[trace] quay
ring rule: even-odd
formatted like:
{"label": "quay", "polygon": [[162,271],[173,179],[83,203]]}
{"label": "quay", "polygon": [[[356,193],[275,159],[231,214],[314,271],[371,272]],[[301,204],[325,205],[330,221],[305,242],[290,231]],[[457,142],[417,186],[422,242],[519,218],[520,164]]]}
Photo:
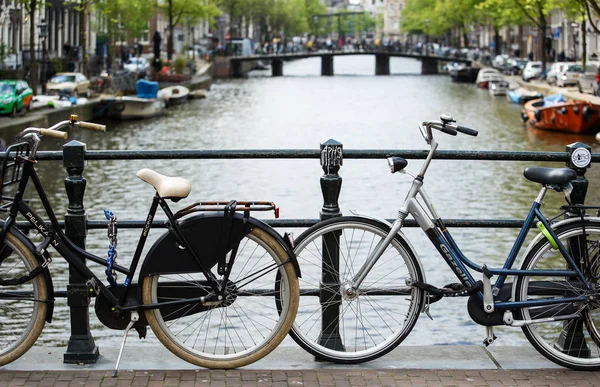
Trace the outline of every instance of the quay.
{"label": "quay", "polygon": [[521,386],[525,385],[546,386],[589,386],[600,385],[600,372],[575,371],[559,367],[542,357],[530,346],[440,346],[400,346],[387,355],[370,362],[354,365],[347,365],[317,362],[307,353],[295,346],[281,346],[262,360],[243,368],[231,370],[213,370],[201,369],[185,362],[171,354],[162,346],[135,344],[125,346],[124,357],[116,379],[112,377],[114,364],[118,353],[118,348],[102,348],[102,354],[97,363],[83,365],[63,364],[62,359],[64,348],[34,347],[22,357],[0,369],[0,386],[234,386],[460,386]]}
{"label": "quay", "polygon": [[[47,128],[63,120],[69,119],[70,114],[76,114],[83,121],[96,121],[97,112],[100,105],[99,98],[91,98],[87,104],[61,108],[41,108],[30,111],[13,118],[0,116],[0,131],[5,132],[16,132],[29,127],[38,127]],[[212,83],[212,64],[205,64],[190,81],[178,83],[188,88],[192,91],[201,89],[208,90]],[[159,83],[160,88],[175,85],[169,83]],[[4,138],[10,143],[11,139]]]}

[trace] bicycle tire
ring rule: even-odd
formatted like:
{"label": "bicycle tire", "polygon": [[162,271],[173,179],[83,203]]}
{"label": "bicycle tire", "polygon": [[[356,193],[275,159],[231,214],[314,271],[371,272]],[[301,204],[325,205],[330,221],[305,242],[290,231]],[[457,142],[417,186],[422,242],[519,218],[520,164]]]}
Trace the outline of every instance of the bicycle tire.
{"label": "bicycle tire", "polygon": [[[267,293],[262,295],[255,293],[245,296],[238,294],[231,304],[188,315],[184,313],[180,318],[167,322],[159,309],[145,311],[147,320],[157,338],[174,354],[190,363],[207,368],[227,369],[240,367],[255,362],[270,353],[286,336],[295,318],[298,306],[299,292],[298,279],[293,265],[289,259],[289,255],[275,238],[259,227],[255,227],[241,242],[232,269],[230,279],[233,283],[250,275],[258,275],[271,267],[267,274],[252,282],[255,287],[260,286]],[[156,275],[145,277],[143,281],[142,297],[144,305],[158,302],[158,285],[161,280],[167,281],[175,279],[199,286],[198,279],[204,280],[202,273],[186,273],[182,274]],[[283,307],[276,305],[275,298],[279,301],[283,300]],[[196,346],[199,339],[209,341],[203,344]],[[212,319],[214,312],[217,317],[217,327]],[[193,342],[188,340],[191,336],[195,336]],[[184,307],[193,308],[193,304]],[[277,289],[278,296],[274,297]],[[253,291],[247,288],[247,292]]]}
{"label": "bicycle tire", "polygon": [[[523,326],[522,329],[527,339],[539,353],[555,363],[565,367],[577,370],[600,370],[600,333],[600,304],[598,300],[593,300],[583,303],[558,304],[547,306],[523,308],[519,311],[519,318],[526,320],[579,313],[582,317],[558,321],[539,323]],[[600,222],[593,220],[585,220],[585,222],[575,222],[558,227],[555,231],[559,239],[570,252],[576,262],[584,262],[587,280],[595,283],[597,289],[600,285],[597,277],[600,277]],[[576,278],[565,279],[564,277],[535,277],[521,276],[516,279],[515,302],[543,298],[582,295],[585,290],[582,283]],[[559,251],[553,248],[550,242],[544,238],[533,247],[524,259],[521,269],[565,269],[566,263]],[[544,281],[542,285],[536,285],[534,281]],[[584,241],[586,254],[582,254]]]}
{"label": "bicycle tire", "polygon": [[[46,281],[43,275],[39,275],[24,284],[8,286],[0,286],[0,366],[10,363],[20,357],[34,344],[41,333],[45,324],[48,296],[47,292]],[[0,249],[0,256],[2,260],[0,264],[0,277],[4,280],[22,277],[38,266],[38,262],[31,251],[13,234],[7,233],[5,243]]]}
{"label": "bicycle tire", "polygon": [[[362,283],[357,295],[352,298],[342,296],[341,286],[350,279],[363,264],[375,245],[389,233],[391,227],[379,221],[360,217],[338,217],[319,223],[308,229],[295,240],[295,252],[303,274],[300,280],[301,295],[298,314],[289,334],[301,347],[318,359],[345,364],[356,364],[376,359],[396,348],[408,335],[417,321],[425,296],[425,291],[406,285],[407,278],[413,281],[424,281],[420,264],[404,237],[397,235]],[[321,299],[326,288],[321,288],[321,269],[336,265],[322,264],[323,248],[323,236],[336,231],[341,236],[333,242],[344,249],[340,254],[339,269],[333,268],[332,273],[339,276],[339,284],[326,300],[339,300],[339,337],[334,333],[331,341],[320,333],[324,327]],[[374,323],[365,321],[372,318]]]}

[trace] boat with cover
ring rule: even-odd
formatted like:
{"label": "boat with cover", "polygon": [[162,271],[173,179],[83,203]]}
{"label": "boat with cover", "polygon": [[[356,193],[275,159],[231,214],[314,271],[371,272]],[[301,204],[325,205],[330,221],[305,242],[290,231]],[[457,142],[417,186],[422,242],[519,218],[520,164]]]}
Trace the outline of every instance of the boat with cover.
{"label": "boat with cover", "polygon": [[522,117],[529,125],[542,130],[559,131],[579,134],[597,132],[600,128],[600,120],[599,107],[590,102],[581,100],[573,100],[565,101],[561,93],[540,99],[532,100],[525,103]]}
{"label": "boat with cover", "polygon": [[534,91],[521,87],[515,89],[507,91],[507,99],[512,102],[518,104],[523,104],[531,100],[535,99],[539,99],[543,97],[541,93]]}
{"label": "boat with cover", "polygon": [[157,98],[158,88],[158,82],[154,82],[145,80],[138,80],[136,84],[137,96],[112,96],[102,97],[101,101],[104,106],[104,110],[110,118],[125,120],[147,118],[155,117],[166,113],[166,105],[164,100]]}
{"label": "boat with cover", "polygon": [[492,68],[485,68],[478,71],[476,82],[477,86],[481,88],[488,88],[489,82],[492,81],[500,81],[505,80],[504,76],[497,70]]}
{"label": "boat with cover", "polygon": [[488,86],[489,92],[491,96],[503,95],[507,95],[506,94],[509,89],[509,83],[505,80],[493,80],[495,81],[490,81]]}
{"label": "boat with cover", "polygon": [[170,106],[184,103],[188,98],[190,92],[188,88],[184,86],[178,85],[171,86],[158,90],[157,97],[164,100],[167,106]]}

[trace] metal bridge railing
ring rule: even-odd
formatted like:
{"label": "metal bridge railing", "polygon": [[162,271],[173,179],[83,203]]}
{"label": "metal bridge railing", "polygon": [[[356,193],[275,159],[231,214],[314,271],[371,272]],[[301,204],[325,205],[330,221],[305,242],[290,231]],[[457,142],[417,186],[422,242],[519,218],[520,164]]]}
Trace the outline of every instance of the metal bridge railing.
{"label": "metal bridge railing", "polygon": [[[392,149],[384,150],[343,150],[343,145],[333,139],[322,143],[319,150],[299,149],[290,150],[278,149],[237,150],[151,150],[87,151],[84,143],[73,141],[65,144],[62,151],[38,152],[38,160],[62,160],[67,172],[65,183],[69,204],[63,225],[67,236],[83,249],[88,229],[106,228],[107,221],[88,221],[83,202],[86,182],[83,176],[85,161],[90,160],[137,160],[160,159],[319,159],[324,172],[320,179],[323,197],[320,219],[281,219],[265,221],[273,227],[308,227],[322,220],[342,215],[338,203],[342,180],[338,173],[344,159],[382,159],[392,156],[399,156],[409,159],[425,159],[429,151]],[[567,152],[460,151],[437,151],[435,159],[470,160],[566,162],[566,165],[576,170],[578,177],[573,183],[574,188],[570,200],[575,204],[583,204],[587,189],[586,168],[578,168],[573,159],[576,152],[579,156],[587,154],[576,149],[585,148],[590,161],[600,161],[600,154],[590,154],[591,147],[582,143],[575,143],[567,146]],[[89,293],[85,280],[70,268],[69,283],[66,291],[56,291],[57,295],[67,296],[70,309],[71,335],[64,358],[64,363],[95,363],[99,354],[89,327]],[[446,225],[452,227],[505,228],[517,228],[523,226],[524,220],[466,219],[445,220]],[[119,228],[143,228],[144,220],[120,221]],[[336,278],[327,278],[327,286],[335,285]],[[164,221],[155,221],[153,227],[164,227]],[[335,254],[323,258],[329,260],[338,260]],[[28,223],[18,222],[19,227],[28,228]],[[408,220],[406,225],[415,227],[415,222]],[[326,266],[336,267],[333,261]]]}

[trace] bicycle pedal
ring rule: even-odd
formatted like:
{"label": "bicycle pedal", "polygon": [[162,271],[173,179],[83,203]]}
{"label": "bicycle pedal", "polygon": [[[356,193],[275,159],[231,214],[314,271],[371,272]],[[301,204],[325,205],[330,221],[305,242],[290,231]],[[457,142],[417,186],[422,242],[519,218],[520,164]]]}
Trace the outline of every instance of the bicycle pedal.
{"label": "bicycle pedal", "polygon": [[491,326],[487,326],[486,329],[486,337],[483,342],[483,343],[486,347],[492,344],[497,338],[493,331],[493,327]]}

